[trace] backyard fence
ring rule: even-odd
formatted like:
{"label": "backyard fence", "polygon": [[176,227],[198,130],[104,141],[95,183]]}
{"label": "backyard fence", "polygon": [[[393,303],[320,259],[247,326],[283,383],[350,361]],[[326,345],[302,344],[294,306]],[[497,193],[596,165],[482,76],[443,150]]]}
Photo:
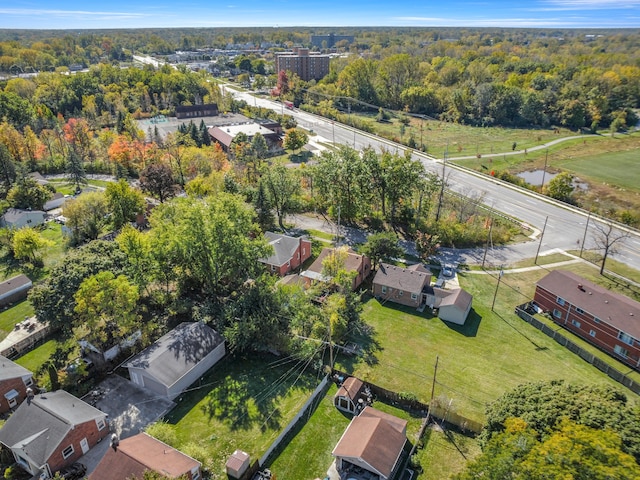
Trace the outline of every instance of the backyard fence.
{"label": "backyard fence", "polygon": [[319,400],[324,396],[330,385],[329,376],[326,374],[322,381],[316,388],[305,404],[272,444],[261,458],[259,464],[262,466],[267,464],[279,452],[279,448],[284,440],[288,440],[291,435],[295,432],[297,427],[302,423],[306,422],[308,418],[318,405]]}
{"label": "backyard fence", "polygon": [[[377,398],[386,403],[396,406],[406,411],[419,412],[425,416],[429,409],[429,405],[421,402],[414,398],[408,398],[408,396],[397,393],[366,381],[362,380],[369,387],[371,391]],[[450,409],[448,405],[443,405],[435,398],[431,407],[431,416],[441,421],[457,426],[461,431],[466,432],[480,433],[483,427],[482,423],[467,418]],[[346,373],[334,370],[334,373],[345,378],[352,376]]]}
{"label": "backyard fence", "polygon": [[0,355],[4,356],[11,359],[24,354],[36,347],[40,342],[48,337],[52,332],[52,328],[48,325],[38,324],[35,330],[31,332],[25,337],[13,343],[7,345],[0,351]]}
{"label": "backyard fence", "polygon": [[614,380],[628,388],[636,394],[640,394],[640,384],[636,382],[608,364],[590,352],[584,349],[567,338],[561,332],[550,327],[525,311],[527,303],[516,307],[515,312],[520,318],[544,333],[558,343],[579,356],[584,360],[594,366]]}

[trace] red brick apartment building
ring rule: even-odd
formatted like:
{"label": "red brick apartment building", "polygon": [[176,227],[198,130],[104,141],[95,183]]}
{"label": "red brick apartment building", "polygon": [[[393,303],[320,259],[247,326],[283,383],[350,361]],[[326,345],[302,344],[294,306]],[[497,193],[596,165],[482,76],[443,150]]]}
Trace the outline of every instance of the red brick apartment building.
{"label": "red brick apartment building", "polygon": [[276,71],[279,72],[283,70],[292,72],[298,75],[303,81],[319,80],[326,76],[329,72],[329,56],[314,53],[310,53],[308,48],[294,48],[293,52],[284,52],[276,55]]}
{"label": "red brick apartment building", "polygon": [[553,321],[636,370],[640,370],[640,303],[596,285],[573,273],[561,270],[557,270],[549,273],[537,283],[534,301],[543,311],[550,314]]}

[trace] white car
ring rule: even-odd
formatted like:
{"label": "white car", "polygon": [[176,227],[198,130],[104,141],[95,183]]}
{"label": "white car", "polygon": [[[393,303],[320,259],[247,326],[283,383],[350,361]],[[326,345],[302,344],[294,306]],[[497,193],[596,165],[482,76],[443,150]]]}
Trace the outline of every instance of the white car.
{"label": "white car", "polygon": [[451,277],[454,275],[454,271],[452,267],[448,266],[443,266],[441,272],[443,276],[447,277]]}

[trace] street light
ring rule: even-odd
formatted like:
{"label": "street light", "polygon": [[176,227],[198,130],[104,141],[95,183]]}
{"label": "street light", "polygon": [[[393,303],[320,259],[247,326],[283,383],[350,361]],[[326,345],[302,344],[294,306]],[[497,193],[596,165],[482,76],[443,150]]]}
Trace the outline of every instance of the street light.
{"label": "street light", "polygon": [[491,305],[491,310],[494,311],[494,307],[498,291],[501,279],[503,275],[503,272],[502,265],[500,271],[498,275],[498,279],[496,287],[493,298],[492,307]]}

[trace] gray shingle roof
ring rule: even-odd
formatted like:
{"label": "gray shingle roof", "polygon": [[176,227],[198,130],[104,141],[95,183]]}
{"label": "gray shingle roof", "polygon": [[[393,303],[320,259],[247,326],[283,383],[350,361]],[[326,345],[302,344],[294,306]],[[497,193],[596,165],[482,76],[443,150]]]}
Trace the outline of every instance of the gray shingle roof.
{"label": "gray shingle roof", "polygon": [[571,272],[562,270],[554,270],[538,281],[537,285],[551,293],[564,299],[572,305],[576,306],[614,327],[640,340],[640,303],[622,295],[612,292],[585,279]]}
{"label": "gray shingle roof", "polygon": [[269,265],[281,266],[292,259],[293,256],[300,243],[300,238],[296,238],[285,235],[270,232],[266,232],[264,235],[267,239],[274,250],[274,254],[267,258],[260,259],[260,261]]}
{"label": "gray shingle roof", "polygon": [[29,370],[0,355],[0,381],[5,380],[20,378],[27,376],[31,376],[32,374]]}
{"label": "gray shingle roof", "polygon": [[130,360],[125,366],[144,369],[148,374],[167,387],[171,387],[174,384],[224,341],[221,335],[203,323],[197,322],[183,322]]}
{"label": "gray shingle roof", "polygon": [[30,286],[32,283],[30,279],[24,274],[20,274],[7,280],[0,282],[0,297],[14,291],[14,290],[18,290],[22,287]]}
{"label": "gray shingle roof", "polygon": [[384,263],[381,263],[374,279],[373,283],[404,291],[417,293],[421,292],[424,287],[430,283],[431,277],[431,272],[424,268],[404,268]]}
{"label": "gray shingle roof", "polygon": [[9,208],[5,213],[3,217],[5,222],[13,224],[17,221],[24,215],[30,212],[36,213],[40,213],[45,216],[45,212],[38,210],[33,210],[31,211],[12,208]]}
{"label": "gray shingle roof", "polygon": [[467,309],[472,302],[473,296],[463,289],[460,288],[451,290],[447,290],[436,288],[434,288],[434,292],[437,299],[439,299],[436,304],[436,307],[453,306],[463,311]]}
{"label": "gray shingle roof", "polygon": [[40,464],[44,464],[74,426],[93,420],[106,417],[104,413],[63,390],[36,395],[30,403],[23,402],[19,407],[9,418],[0,431],[0,442],[9,447],[22,447],[34,461]]}

